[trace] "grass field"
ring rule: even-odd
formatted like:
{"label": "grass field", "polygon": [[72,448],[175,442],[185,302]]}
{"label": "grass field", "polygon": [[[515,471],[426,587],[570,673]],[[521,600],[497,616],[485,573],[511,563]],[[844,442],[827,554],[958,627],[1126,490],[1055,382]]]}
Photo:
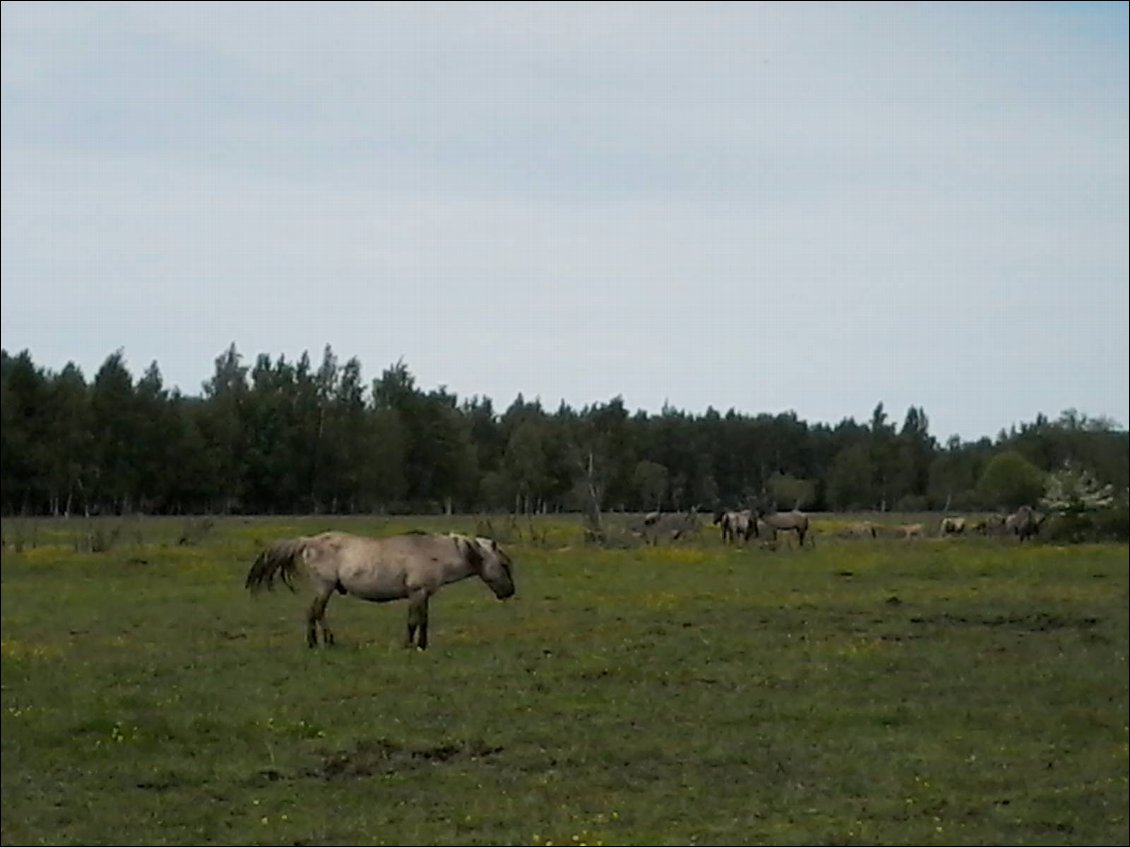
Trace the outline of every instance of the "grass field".
{"label": "grass field", "polygon": [[6,523],[2,568],[2,842],[19,844],[1127,844],[1128,832],[1128,546],[1054,547],[1002,539],[838,540],[825,532],[812,549],[725,549],[711,530],[692,543],[606,550],[584,547],[577,525],[546,519],[511,544],[519,593],[503,604],[477,579],[447,586],[432,600],[430,649],[423,653],[400,648],[407,607],[335,598],[328,607],[338,646],[310,651],[304,641],[305,592],[250,595],[242,587],[247,568],[263,542],[333,526],[380,534],[416,526],[469,530],[473,520],[230,519],[192,535],[177,520],[129,522],[105,553],[84,552],[89,522]]}

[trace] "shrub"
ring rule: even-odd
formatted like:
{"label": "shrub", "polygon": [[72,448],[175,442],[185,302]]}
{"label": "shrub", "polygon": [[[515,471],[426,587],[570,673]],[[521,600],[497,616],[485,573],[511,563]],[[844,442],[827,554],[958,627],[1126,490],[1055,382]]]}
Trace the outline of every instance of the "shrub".
{"label": "shrub", "polygon": [[1130,540],[1130,510],[1123,505],[1100,510],[1065,512],[1051,516],[1047,521],[1041,533],[1041,537],[1048,541],[1062,543],[1075,543]]}

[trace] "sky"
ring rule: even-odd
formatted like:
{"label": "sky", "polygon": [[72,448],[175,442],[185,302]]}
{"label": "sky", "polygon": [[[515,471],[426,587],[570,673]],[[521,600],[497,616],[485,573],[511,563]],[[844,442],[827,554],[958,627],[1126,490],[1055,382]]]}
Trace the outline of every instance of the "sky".
{"label": "sky", "polygon": [[0,344],[54,372],[76,363],[88,379],[118,349],[136,378],[155,360],[167,385],[196,396],[232,343],[249,366],[260,356],[358,358],[366,381],[402,360],[422,389],[489,398],[501,412],[518,396],[578,408],[620,397],[630,411],[793,413],[809,423],[866,422],[879,402],[897,425],[911,405],[925,410],[934,437],[972,440],[1067,410],[1128,424],[1128,229],[1128,3],[1113,3],[110,3],[3,2],[0,170]]}

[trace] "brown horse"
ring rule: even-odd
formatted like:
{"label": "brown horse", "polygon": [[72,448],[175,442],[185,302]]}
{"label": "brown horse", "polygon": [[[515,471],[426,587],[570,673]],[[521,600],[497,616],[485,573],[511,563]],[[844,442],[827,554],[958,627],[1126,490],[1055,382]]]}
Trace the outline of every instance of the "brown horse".
{"label": "brown horse", "polygon": [[265,586],[271,590],[276,576],[293,591],[292,578],[301,571],[312,579],[315,594],[307,613],[307,644],[316,648],[319,625],[324,645],[333,645],[334,638],[325,621],[326,606],[333,593],[352,594],[361,599],[379,603],[403,599],[409,600],[405,644],[425,651],[428,641],[428,601],[442,586],[478,575],[501,600],[515,594],[511,560],[494,540],[455,534],[445,535],[416,532],[383,538],[367,538],[340,532],[326,532],[318,535],[278,541],[262,552],[250,568],[244,584],[253,594]]}

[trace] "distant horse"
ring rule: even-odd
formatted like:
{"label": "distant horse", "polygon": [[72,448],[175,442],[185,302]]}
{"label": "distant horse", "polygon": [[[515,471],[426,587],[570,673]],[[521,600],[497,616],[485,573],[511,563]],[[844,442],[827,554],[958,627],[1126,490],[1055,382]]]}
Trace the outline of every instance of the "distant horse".
{"label": "distant horse", "polygon": [[715,513],[713,523],[720,526],[721,535],[723,543],[730,543],[739,540],[748,541],[750,537],[757,535],[757,527],[751,511],[747,509],[739,511],[725,511],[721,510]]}
{"label": "distant horse", "polygon": [[1002,534],[1007,531],[1007,516],[999,514],[990,514],[987,516],[977,520],[971,525],[970,530],[983,535],[997,535]]}
{"label": "distant horse", "polygon": [[[777,532],[794,532],[798,540],[798,546],[803,548],[807,536],[814,547],[815,542],[813,537],[808,535],[809,529],[809,520],[807,515],[795,509],[789,512],[778,512],[766,513],[759,508],[755,510],[755,520],[766,527],[771,542],[775,544]],[[760,534],[760,527],[754,534]]]}
{"label": "distant horse", "polygon": [[414,645],[424,651],[428,642],[428,601],[443,586],[475,575],[481,578],[500,600],[515,594],[511,560],[495,541],[486,538],[416,532],[383,538],[368,538],[341,532],[326,532],[318,535],[278,541],[259,554],[246,576],[245,587],[254,594],[264,586],[271,590],[276,576],[293,591],[292,579],[297,572],[305,572],[313,581],[315,596],[307,611],[307,642],[310,647],[318,646],[317,630],[320,625],[324,645],[333,645],[334,638],[325,621],[326,606],[334,591],[377,603],[408,599],[406,647]]}
{"label": "distant horse", "polygon": [[917,523],[913,524],[907,524],[895,526],[894,531],[899,534],[903,539],[907,540],[918,537],[919,538],[924,536],[925,528],[922,523]]}
{"label": "distant horse", "polygon": [[661,541],[676,541],[698,533],[702,528],[698,517],[697,508],[693,508],[687,512],[664,513],[656,512],[650,513],[644,518],[643,527],[638,533],[649,544],[656,545]]}
{"label": "distant horse", "polygon": [[941,522],[940,527],[940,535],[944,537],[951,535],[959,535],[963,534],[966,526],[966,521],[964,517],[944,517]]}
{"label": "distant horse", "polygon": [[850,524],[845,530],[845,534],[849,537],[869,537],[873,539],[877,538],[878,533],[875,524],[869,521],[863,521]]}
{"label": "distant horse", "polygon": [[1013,513],[1006,518],[1005,525],[1008,530],[1017,536],[1020,542],[1038,535],[1040,527],[1044,520],[1045,516],[1026,505],[1022,505]]}

